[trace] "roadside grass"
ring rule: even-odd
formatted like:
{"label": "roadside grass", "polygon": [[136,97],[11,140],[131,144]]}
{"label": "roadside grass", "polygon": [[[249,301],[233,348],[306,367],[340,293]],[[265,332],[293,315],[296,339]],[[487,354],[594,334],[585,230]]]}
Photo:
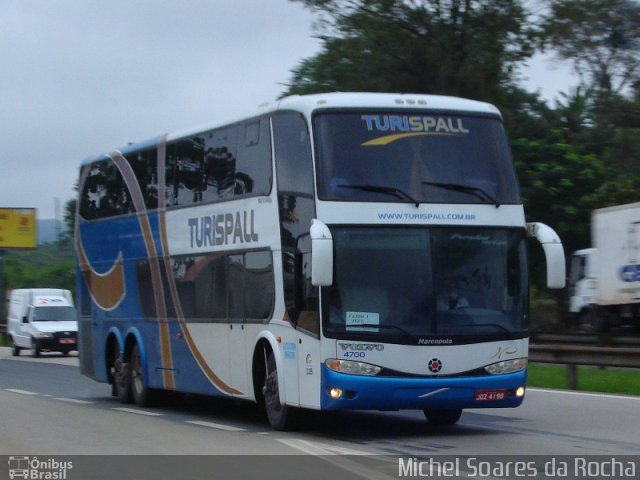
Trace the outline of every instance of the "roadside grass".
{"label": "roadside grass", "polygon": [[[620,394],[640,395],[640,370],[609,368],[602,368],[579,365],[577,375],[578,390],[583,391]],[[559,389],[567,389],[567,366],[535,364],[531,363],[528,369],[528,385],[532,387]]]}
{"label": "roadside grass", "polygon": [[1,333],[0,334],[0,346],[8,347],[9,345],[9,344],[5,336],[5,334]]}

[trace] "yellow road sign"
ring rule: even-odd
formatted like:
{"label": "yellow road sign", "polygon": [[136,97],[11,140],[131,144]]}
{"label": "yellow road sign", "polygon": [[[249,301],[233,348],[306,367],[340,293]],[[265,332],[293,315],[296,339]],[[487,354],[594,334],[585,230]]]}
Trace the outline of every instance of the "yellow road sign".
{"label": "yellow road sign", "polygon": [[37,247],[36,228],[36,210],[33,208],[0,208],[0,249],[11,248],[33,249]]}

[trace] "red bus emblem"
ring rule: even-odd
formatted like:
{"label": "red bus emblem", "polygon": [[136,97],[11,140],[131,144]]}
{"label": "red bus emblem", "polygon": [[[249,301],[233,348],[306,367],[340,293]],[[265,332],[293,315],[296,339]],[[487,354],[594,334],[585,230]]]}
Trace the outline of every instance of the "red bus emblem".
{"label": "red bus emblem", "polygon": [[442,368],[442,363],[439,359],[435,358],[431,360],[430,360],[428,364],[428,367],[430,371],[434,373],[438,373]]}

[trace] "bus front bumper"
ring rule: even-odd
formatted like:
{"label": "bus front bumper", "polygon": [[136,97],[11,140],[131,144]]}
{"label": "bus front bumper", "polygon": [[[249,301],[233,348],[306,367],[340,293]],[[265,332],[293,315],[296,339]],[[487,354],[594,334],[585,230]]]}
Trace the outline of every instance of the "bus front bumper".
{"label": "bus front bumper", "polygon": [[420,378],[410,377],[386,377],[353,375],[335,372],[322,365],[321,408],[329,410],[387,410],[391,411],[403,409],[459,409],[482,408],[515,408],[523,402],[526,379],[526,370],[508,374],[465,377]]}

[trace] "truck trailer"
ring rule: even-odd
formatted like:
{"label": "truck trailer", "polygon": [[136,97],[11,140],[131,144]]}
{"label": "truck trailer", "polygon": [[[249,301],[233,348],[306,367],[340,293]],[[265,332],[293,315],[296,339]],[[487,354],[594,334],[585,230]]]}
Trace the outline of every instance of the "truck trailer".
{"label": "truck trailer", "polygon": [[592,215],[591,230],[592,248],[575,251],[571,261],[569,285],[570,312],[578,317],[578,323],[582,330],[595,333],[600,333],[614,327],[627,326],[638,327],[640,314],[640,202],[593,210]]}

